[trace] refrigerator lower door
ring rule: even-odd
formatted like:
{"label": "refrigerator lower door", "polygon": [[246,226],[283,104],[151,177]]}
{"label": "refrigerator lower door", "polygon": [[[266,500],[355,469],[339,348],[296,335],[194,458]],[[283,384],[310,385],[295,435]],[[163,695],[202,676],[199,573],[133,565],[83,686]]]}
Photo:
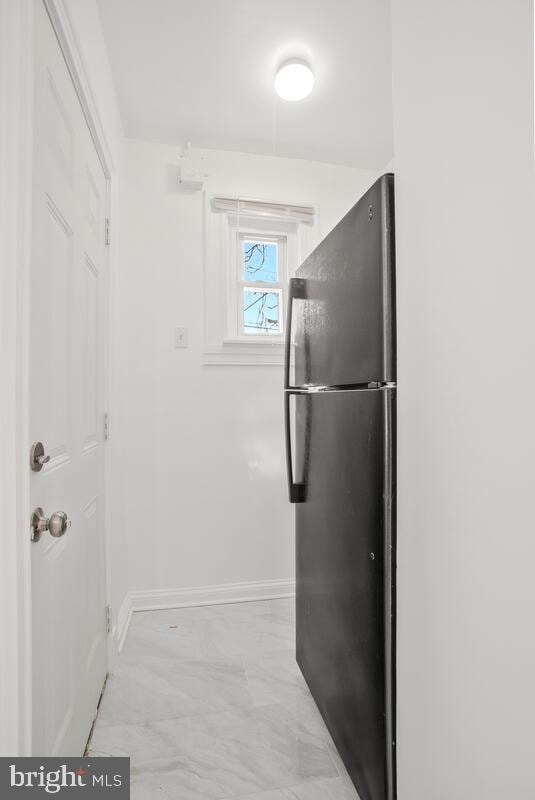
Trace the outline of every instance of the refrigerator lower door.
{"label": "refrigerator lower door", "polygon": [[297,395],[296,452],[306,487],[305,501],[296,505],[297,661],[347,769],[362,800],[391,800],[395,797],[394,734],[394,535],[392,527],[394,494],[393,453],[395,388],[358,391],[336,391]]}

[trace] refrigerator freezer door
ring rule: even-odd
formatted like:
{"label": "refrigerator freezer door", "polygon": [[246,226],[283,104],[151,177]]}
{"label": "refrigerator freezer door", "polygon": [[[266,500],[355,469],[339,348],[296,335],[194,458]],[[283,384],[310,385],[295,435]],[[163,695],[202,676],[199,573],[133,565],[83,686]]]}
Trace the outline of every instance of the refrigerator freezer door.
{"label": "refrigerator freezer door", "polygon": [[327,386],[343,386],[373,382],[395,382],[394,225],[393,175],[383,175],[368,191],[297,270],[298,291],[293,302],[293,317],[295,336],[295,377],[289,382],[296,386],[316,385]]}
{"label": "refrigerator freezer door", "polygon": [[393,473],[393,429],[395,389],[361,391],[339,391],[297,395],[296,453],[306,484],[305,502],[296,505],[297,659],[307,683],[362,800],[391,800],[395,796],[393,743],[394,717],[394,608]]}

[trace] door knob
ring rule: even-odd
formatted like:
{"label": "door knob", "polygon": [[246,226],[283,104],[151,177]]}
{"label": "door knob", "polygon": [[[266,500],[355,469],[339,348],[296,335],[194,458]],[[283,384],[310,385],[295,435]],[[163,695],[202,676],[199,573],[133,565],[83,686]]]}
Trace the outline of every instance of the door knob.
{"label": "door knob", "polygon": [[66,513],[62,511],[55,512],[48,518],[44,516],[43,508],[38,507],[32,512],[31,521],[32,532],[31,539],[35,542],[39,541],[41,534],[48,530],[51,536],[55,538],[63,536],[67,529],[71,526],[71,522],[68,518]]}
{"label": "door knob", "polygon": [[39,441],[33,443],[30,454],[30,464],[32,471],[40,472],[44,465],[50,461],[50,456],[45,454],[43,443]]}

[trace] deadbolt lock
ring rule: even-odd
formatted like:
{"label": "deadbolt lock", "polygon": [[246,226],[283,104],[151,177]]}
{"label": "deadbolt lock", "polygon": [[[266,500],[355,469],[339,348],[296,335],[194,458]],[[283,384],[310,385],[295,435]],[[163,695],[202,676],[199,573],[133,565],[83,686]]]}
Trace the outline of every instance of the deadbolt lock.
{"label": "deadbolt lock", "polygon": [[44,465],[50,461],[50,455],[45,455],[45,451],[42,442],[38,441],[32,445],[30,455],[30,464],[32,471],[37,472],[41,471]]}

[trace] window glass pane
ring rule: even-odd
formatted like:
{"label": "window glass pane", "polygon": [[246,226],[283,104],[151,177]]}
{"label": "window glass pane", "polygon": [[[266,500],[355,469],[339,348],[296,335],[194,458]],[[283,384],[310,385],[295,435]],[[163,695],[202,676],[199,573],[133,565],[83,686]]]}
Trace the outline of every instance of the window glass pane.
{"label": "window glass pane", "polygon": [[243,273],[243,279],[249,281],[278,282],[278,246],[277,242],[268,242],[249,240],[242,240],[242,247]]}
{"label": "window glass pane", "polygon": [[245,288],[243,292],[243,333],[248,334],[280,334],[280,293],[272,291],[263,291]]}

